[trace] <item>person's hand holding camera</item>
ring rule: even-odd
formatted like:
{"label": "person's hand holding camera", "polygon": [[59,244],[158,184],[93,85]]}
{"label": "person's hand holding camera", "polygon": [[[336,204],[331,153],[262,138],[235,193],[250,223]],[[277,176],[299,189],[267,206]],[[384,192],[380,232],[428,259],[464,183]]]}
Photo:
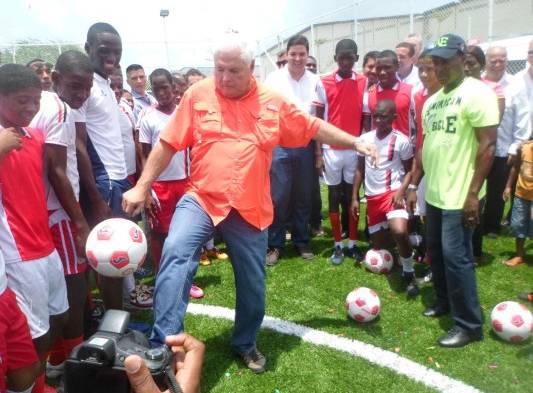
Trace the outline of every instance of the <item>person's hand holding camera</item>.
{"label": "person's hand holding camera", "polygon": [[[184,393],[196,393],[200,391],[200,379],[205,347],[203,343],[190,335],[182,332],[181,334],[167,337],[166,342],[169,346],[174,354],[177,381]],[[127,357],[124,363],[127,375],[133,390],[136,393],[160,393],[159,389],[156,385],[147,367],[139,356],[133,355]]]}

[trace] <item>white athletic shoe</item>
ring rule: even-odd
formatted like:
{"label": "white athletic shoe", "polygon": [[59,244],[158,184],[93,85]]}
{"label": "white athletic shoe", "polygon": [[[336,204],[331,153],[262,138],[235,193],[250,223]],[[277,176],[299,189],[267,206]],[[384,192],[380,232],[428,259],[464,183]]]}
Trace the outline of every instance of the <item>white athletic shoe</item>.
{"label": "white athletic shoe", "polygon": [[46,369],[45,374],[46,372],[46,377],[50,379],[56,379],[62,376],[64,372],[64,363],[62,363],[58,365],[53,365],[48,362],[46,364]]}

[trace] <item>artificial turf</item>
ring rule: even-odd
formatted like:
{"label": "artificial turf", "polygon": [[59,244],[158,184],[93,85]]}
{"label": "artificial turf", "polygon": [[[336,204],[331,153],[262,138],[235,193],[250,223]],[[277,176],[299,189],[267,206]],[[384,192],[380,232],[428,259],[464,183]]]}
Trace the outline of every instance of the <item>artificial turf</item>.
{"label": "artificial turf", "polygon": [[[506,300],[515,300],[518,292],[533,289],[533,270],[530,262],[514,268],[505,267],[501,262],[511,256],[514,246],[514,239],[505,231],[498,239],[484,239],[484,257],[477,271],[479,295],[486,320],[484,326],[485,340],[460,349],[442,349],[435,340],[452,326],[451,318],[428,319],[420,315],[424,308],[432,303],[434,294],[430,284],[422,287],[420,296],[413,300],[407,299],[397,269],[387,276],[370,273],[346,258],[343,264],[334,267],[327,259],[332,251],[332,240],[329,232],[325,237],[313,239],[311,244],[317,256],[311,261],[305,261],[298,257],[289,244],[278,265],[267,269],[267,314],[337,335],[362,341],[391,351],[486,392],[533,392],[533,347],[532,340],[520,345],[503,342],[490,331],[490,312],[497,303]],[[326,348],[304,343],[300,339],[264,330],[259,333],[258,346],[268,359],[267,373],[255,376],[243,367],[230,351],[231,321],[188,315],[186,319],[186,330],[207,343],[207,350],[202,378],[202,391],[226,392],[424,392],[431,389],[369,362]],[[209,266],[199,268],[194,281],[205,291],[205,298],[193,302],[234,308],[235,298],[233,273],[229,262],[216,262]],[[380,295],[382,309],[379,320],[367,324],[358,324],[347,318],[343,302],[349,291],[358,286],[370,287]],[[143,319],[150,319],[149,315],[138,315]],[[528,253],[533,254],[531,244]]]}

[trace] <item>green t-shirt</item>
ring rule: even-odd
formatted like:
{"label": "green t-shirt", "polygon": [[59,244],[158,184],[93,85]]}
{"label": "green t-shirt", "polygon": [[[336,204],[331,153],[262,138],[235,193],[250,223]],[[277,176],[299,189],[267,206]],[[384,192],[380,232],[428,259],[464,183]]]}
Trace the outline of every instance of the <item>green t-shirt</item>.
{"label": "green t-shirt", "polygon": [[[430,204],[441,209],[450,210],[462,209],[474,172],[478,143],[474,129],[499,124],[499,111],[496,96],[492,89],[481,81],[467,77],[460,85],[450,92],[446,93],[441,89],[427,100],[423,108],[423,127],[425,136],[422,153],[422,159],[426,180],[426,201]],[[480,198],[485,196],[485,184],[479,194]]]}

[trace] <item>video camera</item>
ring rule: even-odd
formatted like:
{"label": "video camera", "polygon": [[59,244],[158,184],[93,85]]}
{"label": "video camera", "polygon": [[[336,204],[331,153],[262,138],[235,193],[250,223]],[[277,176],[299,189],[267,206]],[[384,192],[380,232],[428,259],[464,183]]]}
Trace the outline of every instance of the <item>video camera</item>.
{"label": "video camera", "polygon": [[145,362],[157,385],[164,390],[170,388],[170,392],[181,392],[176,382],[171,365],[173,354],[167,347],[150,348],[148,341],[141,332],[127,329],[130,318],[129,312],[115,310],[107,310],[98,328],[97,332],[86,341],[75,348],[65,363],[65,393],[131,393],[131,388],[124,367],[124,361],[127,356],[135,354],[141,357]]}

